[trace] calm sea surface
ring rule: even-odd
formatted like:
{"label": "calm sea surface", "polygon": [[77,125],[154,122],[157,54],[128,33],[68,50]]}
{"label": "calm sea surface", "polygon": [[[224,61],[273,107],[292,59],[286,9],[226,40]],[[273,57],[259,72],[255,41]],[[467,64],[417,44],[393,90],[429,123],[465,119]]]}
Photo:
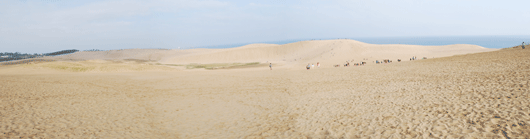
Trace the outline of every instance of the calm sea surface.
{"label": "calm sea surface", "polygon": [[[423,45],[439,45],[462,44],[472,44],[477,45],[488,48],[504,48],[511,47],[519,45],[523,42],[529,45],[530,41],[530,36],[466,36],[464,37],[372,37],[344,38],[340,38],[341,39],[350,39],[373,44],[400,44]],[[197,47],[200,48],[229,48],[243,46],[248,44],[259,43],[280,44],[284,44],[296,42],[306,40],[324,40],[339,39],[339,38],[321,38],[317,39],[308,39],[286,40],[281,41],[259,42],[246,43],[223,45],[209,46]]]}

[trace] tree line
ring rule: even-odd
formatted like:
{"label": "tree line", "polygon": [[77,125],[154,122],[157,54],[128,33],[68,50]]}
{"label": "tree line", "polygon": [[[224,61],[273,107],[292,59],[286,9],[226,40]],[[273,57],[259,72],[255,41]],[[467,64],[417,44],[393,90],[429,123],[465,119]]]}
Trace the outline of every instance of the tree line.
{"label": "tree line", "polygon": [[16,52],[12,53],[13,52],[0,52],[0,62],[16,60],[20,60],[24,59],[41,57],[48,56],[55,56],[67,54],[78,52],[80,50],[73,49],[69,49],[71,50],[63,50],[55,52],[39,54],[37,53],[32,54]]}

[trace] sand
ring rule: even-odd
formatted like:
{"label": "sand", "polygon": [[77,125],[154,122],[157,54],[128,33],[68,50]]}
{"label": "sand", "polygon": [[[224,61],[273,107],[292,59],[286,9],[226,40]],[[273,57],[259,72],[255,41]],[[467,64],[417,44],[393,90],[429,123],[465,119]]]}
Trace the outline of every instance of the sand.
{"label": "sand", "polygon": [[128,60],[132,59],[165,64],[174,64],[183,65],[195,63],[200,64],[223,63],[249,63],[253,62],[268,63],[274,63],[276,67],[291,69],[298,69],[310,63],[316,64],[317,62],[322,63],[321,66],[328,67],[339,64],[345,64],[347,61],[351,63],[357,63],[362,62],[373,63],[377,60],[381,61],[385,59],[409,61],[411,57],[415,56],[420,59],[424,57],[431,58],[445,57],[462,54],[493,51],[498,49],[490,49],[475,45],[459,44],[440,46],[429,46],[394,44],[370,44],[348,39],[340,40],[324,40],[304,41],[281,45],[271,44],[252,44],[240,47],[224,49],[188,49],[180,50],[176,49],[172,50],[152,49],[132,49],[86,52],[85,51],[63,56],[49,57],[50,59],[59,60],[73,60],[71,61],[102,59],[105,60]]}
{"label": "sand", "polygon": [[[463,50],[444,46],[447,50],[433,48],[417,50],[427,56],[433,52],[445,51],[439,58],[383,64],[334,68],[329,66],[308,70],[292,66],[310,61],[286,62],[272,70],[266,67],[219,70],[174,69],[164,65],[151,65],[146,62],[73,61],[57,61],[0,67],[0,138],[34,137],[39,138],[506,138],[530,138],[530,86],[530,50],[508,49],[493,51],[474,46]],[[178,63],[179,58],[210,53],[230,53],[225,50],[207,50],[203,52],[197,50],[191,54],[163,57],[157,62]],[[235,58],[224,62],[246,62]],[[277,47],[273,45],[250,47],[255,48]],[[451,56],[450,52],[457,52],[461,55]],[[93,66],[86,70],[75,70]],[[197,60],[207,62],[208,58]]]}
{"label": "sand", "polygon": [[365,43],[353,40],[343,39],[345,40],[334,40],[304,41],[281,45],[267,44],[254,44],[241,47],[226,49],[215,49],[207,51],[200,51],[190,52],[186,54],[169,56],[161,59],[160,63],[171,64],[204,63],[232,63],[236,62],[245,63],[250,62],[273,63],[277,64],[283,68],[294,69],[298,69],[310,63],[316,64],[318,62],[325,67],[332,67],[337,64],[345,64],[347,60],[351,63],[358,63],[362,61],[370,63],[374,63],[376,60],[391,59],[394,61],[401,59],[407,61],[414,56],[420,59],[424,57],[430,58],[437,57],[443,57],[461,54],[484,52],[496,50],[482,47],[476,45],[460,44],[440,46],[424,46],[416,45],[388,44],[382,45]]}

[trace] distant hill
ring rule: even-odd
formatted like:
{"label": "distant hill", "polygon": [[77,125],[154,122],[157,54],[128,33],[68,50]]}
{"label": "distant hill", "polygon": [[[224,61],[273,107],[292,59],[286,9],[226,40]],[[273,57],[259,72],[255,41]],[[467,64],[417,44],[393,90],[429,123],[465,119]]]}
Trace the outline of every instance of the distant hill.
{"label": "distant hill", "polygon": [[75,49],[71,49],[69,50],[63,50],[55,52],[40,54],[35,53],[35,54],[20,53],[18,52],[12,53],[8,52],[0,53],[0,62],[10,61],[15,60],[19,60],[31,58],[37,58],[47,56],[53,56],[64,55],[74,53],[80,51]]}
{"label": "distant hill", "polygon": [[293,66],[297,68],[311,63],[316,64],[318,61],[321,65],[329,66],[337,64],[343,64],[347,62],[356,63],[363,61],[369,63],[378,60],[388,59],[396,61],[400,59],[408,62],[410,57],[416,56],[418,58],[429,57],[427,58],[438,57],[443,57],[461,54],[484,52],[498,50],[496,49],[490,49],[475,45],[463,44],[458,44],[438,46],[407,45],[403,44],[371,44],[353,40],[341,39],[339,40],[323,40],[303,41],[281,45],[271,44],[253,44],[236,48],[220,49],[213,49],[197,50],[184,55],[173,55],[161,59],[160,63],[171,64],[202,63],[243,63],[254,62],[279,64],[289,67]]}
{"label": "distant hill", "polygon": [[221,49],[195,49],[173,50],[149,49],[128,49],[101,51],[84,51],[73,54],[54,57],[52,58],[56,60],[91,60],[95,59],[108,60],[126,60],[131,59],[158,62],[162,64],[173,64],[182,65],[198,63],[200,64],[221,63],[252,63],[256,62],[263,63],[271,63],[288,68],[292,67],[296,68],[303,67],[309,63],[315,64],[318,62],[323,66],[330,66],[338,64],[366,62],[373,63],[377,60],[381,61],[385,59],[396,61],[400,59],[408,62],[410,57],[416,56],[416,58],[424,58],[443,57],[462,54],[484,52],[497,50],[474,45],[464,44],[458,44],[438,46],[407,45],[403,44],[371,44],[353,40],[340,39],[338,40],[321,40],[303,41],[280,45],[274,44],[252,44],[240,47]]}

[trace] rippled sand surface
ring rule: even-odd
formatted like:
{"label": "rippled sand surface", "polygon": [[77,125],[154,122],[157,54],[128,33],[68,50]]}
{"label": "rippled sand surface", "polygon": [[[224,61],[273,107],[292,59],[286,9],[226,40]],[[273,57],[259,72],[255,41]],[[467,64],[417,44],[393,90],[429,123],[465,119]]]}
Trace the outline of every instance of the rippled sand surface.
{"label": "rippled sand surface", "polygon": [[497,51],[407,62],[396,62],[389,64],[373,64],[357,67],[323,68],[308,70],[270,69],[245,69],[202,71],[140,70],[124,72],[77,72],[29,68],[25,66],[0,67],[0,138],[34,137],[39,138],[306,138],[511,138],[530,138],[530,127],[530,50],[507,49]]}

